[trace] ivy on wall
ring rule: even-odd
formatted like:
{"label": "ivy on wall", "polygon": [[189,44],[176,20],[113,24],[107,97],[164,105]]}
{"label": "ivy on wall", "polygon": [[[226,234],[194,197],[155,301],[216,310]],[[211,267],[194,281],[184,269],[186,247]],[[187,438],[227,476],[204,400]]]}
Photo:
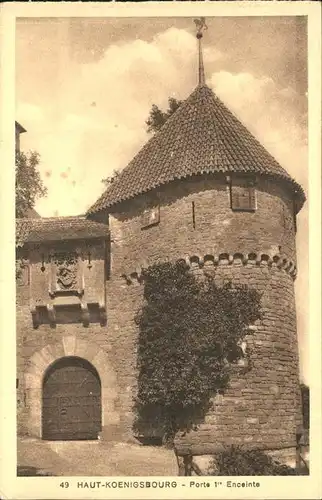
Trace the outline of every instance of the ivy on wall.
{"label": "ivy on wall", "polygon": [[137,358],[138,374],[138,390],[136,400],[137,418],[135,424],[136,431],[143,434],[147,424],[154,426],[158,433],[162,433],[164,439],[171,442],[178,429],[186,431],[204,419],[205,414],[209,408],[211,397],[219,391],[224,391],[229,382],[229,371],[226,367],[245,356],[239,344],[249,332],[249,326],[260,318],[260,293],[245,286],[234,286],[230,283],[217,287],[214,277],[208,276],[200,279],[192,273],[186,263],[180,261],[175,263],[165,263],[153,265],[144,271],[144,294],[145,304],[136,316],[136,322],[139,327],[139,336]]}

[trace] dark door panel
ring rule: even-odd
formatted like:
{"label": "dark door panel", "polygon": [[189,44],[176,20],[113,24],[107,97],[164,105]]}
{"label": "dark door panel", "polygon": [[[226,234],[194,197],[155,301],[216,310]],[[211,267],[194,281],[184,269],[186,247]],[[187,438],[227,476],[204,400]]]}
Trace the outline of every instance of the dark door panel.
{"label": "dark door panel", "polygon": [[63,358],[50,367],[45,376],[43,386],[43,410],[42,415],[43,439],[52,440],[63,440],[96,439],[101,429],[101,387],[99,377],[93,366],[85,360],[78,358],[69,357]]}

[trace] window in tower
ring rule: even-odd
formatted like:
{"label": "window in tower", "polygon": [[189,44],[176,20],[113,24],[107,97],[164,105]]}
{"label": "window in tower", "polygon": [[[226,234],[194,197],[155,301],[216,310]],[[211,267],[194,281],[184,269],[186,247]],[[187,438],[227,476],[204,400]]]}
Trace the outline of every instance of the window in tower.
{"label": "window in tower", "polygon": [[256,211],[256,198],[255,179],[247,177],[233,177],[231,181],[230,190],[231,206],[232,210],[241,211]]}
{"label": "window in tower", "polygon": [[159,223],[160,221],[160,211],[159,206],[153,206],[155,207],[148,208],[144,211],[141,217],[141,229],[144,229],[155,225]]}

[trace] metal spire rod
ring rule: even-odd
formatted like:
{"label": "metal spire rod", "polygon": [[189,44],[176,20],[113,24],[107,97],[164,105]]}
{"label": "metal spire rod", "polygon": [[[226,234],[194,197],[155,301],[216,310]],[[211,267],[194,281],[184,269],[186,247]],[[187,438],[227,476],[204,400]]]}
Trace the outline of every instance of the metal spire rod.
{"label": "metal spire rod", "polygon": [[205,84],[205,77],[204,66],[202,49],[202,45],[201,40],[203,36],[203,31],[207,29],[209,29],[208,28],[205,22],[205,17],[200,17],[202,18],[196,19],[194,20],[197,30],[196,37],[198,41],[199,62],[198,75],[198,81],[199,85],[201,85]]}

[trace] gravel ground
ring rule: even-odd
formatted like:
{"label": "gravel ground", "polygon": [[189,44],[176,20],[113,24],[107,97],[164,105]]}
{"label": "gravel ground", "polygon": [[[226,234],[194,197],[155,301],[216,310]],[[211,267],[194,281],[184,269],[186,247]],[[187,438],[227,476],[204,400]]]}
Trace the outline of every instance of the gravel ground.
{"label": "gravel ground", "polygon": [[164,448],[123,443],[112,443],[101,441],[55,441],[51,442],[28,438],[19,438],[17,448],[18,475],[43,475],[66,476],[176,476],[178,472],[176,459],[173,451]]}

